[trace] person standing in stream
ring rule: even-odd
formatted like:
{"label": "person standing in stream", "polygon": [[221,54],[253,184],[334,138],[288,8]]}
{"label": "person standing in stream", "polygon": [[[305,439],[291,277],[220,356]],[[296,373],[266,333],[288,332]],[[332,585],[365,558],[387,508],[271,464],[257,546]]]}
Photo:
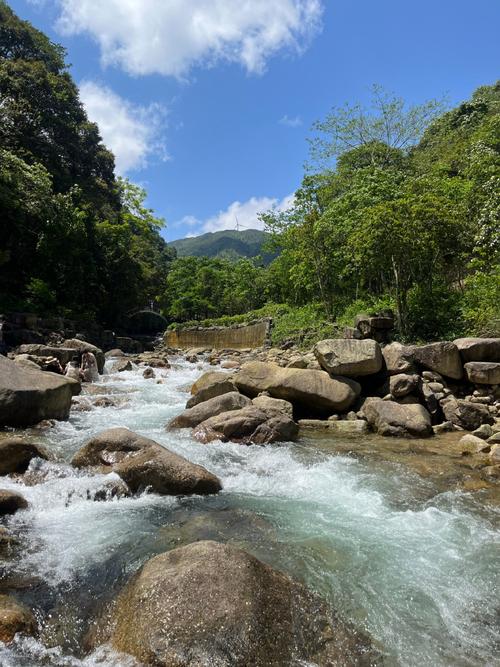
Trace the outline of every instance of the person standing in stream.
{"label": "person standing in stream", "polygon": [[82,374],[84,382],[94,382],[98,380],[99,376],[97,362],[95,355],[91,351],[87,351],[82,354],[81,369]]}

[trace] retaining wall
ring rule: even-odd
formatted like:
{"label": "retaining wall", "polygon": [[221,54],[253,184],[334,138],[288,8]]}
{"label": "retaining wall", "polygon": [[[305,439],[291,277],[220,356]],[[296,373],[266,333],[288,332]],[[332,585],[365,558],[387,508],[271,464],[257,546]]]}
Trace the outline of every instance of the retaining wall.
{"label": "retaining wall", "polygon": [[201,327],[166,331],[165,340],[168,347],[184,349],[197,348],[224,349],[229,348],[236,349],[255,348],[262,347],[268,340],[270,328],[270,320],[264,320],[247,325],[232,327],[215,327],[205,328]]}

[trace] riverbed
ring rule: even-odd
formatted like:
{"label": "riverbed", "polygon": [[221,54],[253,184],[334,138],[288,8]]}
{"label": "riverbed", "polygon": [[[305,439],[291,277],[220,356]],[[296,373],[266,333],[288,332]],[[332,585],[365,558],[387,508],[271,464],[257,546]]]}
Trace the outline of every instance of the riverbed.
{"label": "riverbed", "polygon": [[[167,431],[164,425],[184,408],[187,388],[204,370],[179,358],[170,370],[156,369],[157,380],[142,378],[142,369],[106,375],[91,389],[117,404],[73,413],[68,421],[31,435],[50,449],[56,460],[50,463],[35,461],[30,472],[37,485],[2,478],[2,487],[20,491],[29,502],[29,509],[11,517],[7,524],[21,539],[15,557],[1,561],[1,593],[11,590],[39,614],[41,638],[20,640],[8,648],[0,646],[1,667],[52,667],[135,666],[134,661],[103,649],[89,654],[85,651],[95,620],[123,584],[152,555],[201,539],[228,541],[297,578],[322,595],[345,618],[370,635],[384,656],[383,665],[472,667],[497,664],[500,647],[499,596],[500,512],[487,489],[452,483],[453,475],[440,470],[441,458],[425,456],[404,442],[391,441],[392,455],[377,455],[376,436],[340,439],[333,436],[305,436],[296,443],[248,447],[230,443],[199,444],[191,438],[189,430]],[[145,495],[96,501],[113,481],[112,476],[86,474],[67,465],[72,455],[93,435],[115,426],[125,426],[156,441],[217,474],[225,487],[218,496],[179,498]]]}

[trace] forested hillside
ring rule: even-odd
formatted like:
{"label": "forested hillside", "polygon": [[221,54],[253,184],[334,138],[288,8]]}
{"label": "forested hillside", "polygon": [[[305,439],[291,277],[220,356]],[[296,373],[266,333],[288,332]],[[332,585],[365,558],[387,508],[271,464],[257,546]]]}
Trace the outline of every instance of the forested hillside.
{"label": "forested hillside", "polygon": [[[269,212],[262,215],[273,244],[281,249],[280,255],[266,268],[257,269],[246,285],[248,300],[272,314],[274,303],[285,304],[288,320],[293,307],[301,329],[316,328],[322,323],[351,324],[356,313],[391,308],[396,312],[399,336],[406,339],[435,339],[463,334],[498,335],[500,331],[500,84],[480,87],[468,101],[444,114],[436,101],[408,109],[403,100],[388,96],[375,87],[372,109],[350,106],[332,110],[326,119],[317,123],[311,142],[311,164],[296,195],[294,207],[284,212]],[[182,317],[198,319],[236,313],[233,307],[207,293],[202,307],[185,309]],[[196,277],[190,284],[191,293],[202,290],[202,284]],[[181,317],[179,309],[170,310],[171,317]]]}
{"label": "forested hillside", "polygon": [[243,257],[250,258],[259,258],[264,264],[268,264],[276,255],[265,252],[264,245],[268,238],[267,234],[257,229],[248,229],[243,231],[231,230],[225,230],[217,232],[203,234],[195,237],[181,239],[171,242],[170,246],[176,249],[178,257],[189,256],[229,259],[236,260]]}
{"label": "forested hillside", "polygon": [[104,324],[114,324],[124,312],[144,305],[157,296],[164,285],[170,261],[175,254],[160,236],[159,231],[163,223],[142,205],[145,193],[127,181],[114,178],[114,157],[102,143],[97,126],[88,120],[65,62],[64,50],[26,22],[21,20],[0,0],[0,207],[2,222],[0,229],[0,312],[15,310],[62,314],[78,318],[96,319]]}

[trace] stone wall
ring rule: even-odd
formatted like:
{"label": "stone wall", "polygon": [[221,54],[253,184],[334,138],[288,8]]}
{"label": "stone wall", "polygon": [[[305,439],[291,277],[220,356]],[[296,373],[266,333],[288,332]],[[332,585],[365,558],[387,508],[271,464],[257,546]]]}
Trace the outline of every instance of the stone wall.
{"label": "stone wall", "polygon": [[268,341],[271,321],[266,319],[246,325],[227,327],[213,327],[205,328],[201,327],[166,331],[165,340],[168,347],[184,349],[197,348],[224,349],[241,349],[262,347]]}

